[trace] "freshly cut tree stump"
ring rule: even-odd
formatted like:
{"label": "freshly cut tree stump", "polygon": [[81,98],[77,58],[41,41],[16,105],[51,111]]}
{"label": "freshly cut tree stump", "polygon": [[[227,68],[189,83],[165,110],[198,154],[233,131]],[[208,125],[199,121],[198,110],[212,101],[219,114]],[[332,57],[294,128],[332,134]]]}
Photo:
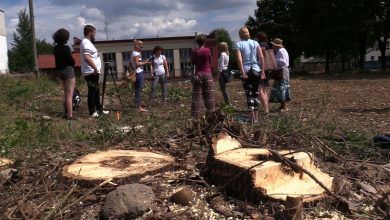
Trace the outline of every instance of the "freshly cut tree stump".
{"label": "freshly cut tree stump", "polygon": [[[311,201],[319,198],[324,195],[325,190],[306,174],[295,171],[290,167],[284,164],[275,157],[266,149],[254,148],[239,148],[239,145],[229,146],[224,145],[232,142],[232,138],[225,135],[220,135],[213,144],[214,156],[209,158],[206,164],[207,169],[204,174],[212,184],[220,185],[224,186],[228,193],[241,199],[246,199],[256,201],[265,196],[279,200],[286,200],[287,196],[292,197],[302,197],[303,202]],[[332,185],[332,178],[328,174],[324,173],[313,164],[312,155],[304,152],[293,153],[288,151],[281,151],[277,153],[294,162],[311,173],[329,189]]]}
{"label": "freshly cut tree stump", "polygon": [[137,151],[131,150],[110,150],[108,151],[98,152],[86,155],[80,158],[73,163],[64,167],[63,170],[63,175],[70,178],[93,181],[94,180],[105,180],[111,178],[117,179],[135,176],[142,176],[158,172],[159,171],[171,166],[174,162],[174,158],[170,156],[152,152]]}

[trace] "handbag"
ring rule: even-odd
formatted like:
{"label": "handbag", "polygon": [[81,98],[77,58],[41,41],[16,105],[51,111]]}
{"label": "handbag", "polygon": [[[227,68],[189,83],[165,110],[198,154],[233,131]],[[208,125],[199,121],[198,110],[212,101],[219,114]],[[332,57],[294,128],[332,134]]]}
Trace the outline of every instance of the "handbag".
{"label": "handbag", "polygon": [[264,57],[264,70],[273,70],[277,68],[275,56],[273,49],[267,49],[269,50],[265,50]]}
{"label": "handbag", "polygon": [[136,80],[136,74],[134,70],[131,69],[129,70],[130,69],[126,70],[126,77],[127,81],[133,83],[131,84],[135,84]]}
{"label": "handbag", "polygon": [[273,71],[272,69],[270,76],[273,80],[278,81],[282,80],[283,78],[283,69],[274,69]]}

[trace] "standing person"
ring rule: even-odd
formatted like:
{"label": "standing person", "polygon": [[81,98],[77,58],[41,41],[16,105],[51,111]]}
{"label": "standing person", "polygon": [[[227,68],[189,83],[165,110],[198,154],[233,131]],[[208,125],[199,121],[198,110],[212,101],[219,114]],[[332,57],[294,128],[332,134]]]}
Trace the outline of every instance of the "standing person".
{"label": "standing person", "polygon": [[141,103],[142,95],[142,91],[144,83],[144,71],[143,66],[151,63],[147,60],[142,62],[141,55],[141,51],[143,47],[143,42],[139,40],[134,40],[134,49],[131,54],[131,64],[133,68],[134,68],[136,73],[135,92],[135,104],[137,108],[140,112],[146,112],[147,110],[143,108],[142,109]]}
{"label": "standing person", "polygon": [[226,91],[226,85],[228,81],[227,76],[231,73],[228,73],[229,57],[229,51],[228,46],[226,42],[222,42],[219,44],[220,54],[218,61],[219,81],[220,90],[221,90],[224,100],[227,105],[231,105],[230,104],[227,92]]}
{"label": "standing person", "polygon": [[[271,45],[265,32],[261,31],[257,33],[257,37],[256,37],[263,53],[263,55],[265,58],[266,60],[266,51],[270,49],[271,49]],[[264,85],[267,86],[269,86],[269,82],[270,70],[265,70],[266,78],[264,81]],[[262,93],[262,91],[260,91],[258,92]],[[266,92],[265,95],[267,95]],[[262,88],[261,86],[260,88]]]}
{"label": "standing person", "polygon": [[213,112],[215,107],[214,90],[214,84],[210,66],[211,60],[211,53],[210,49],[205,47],[206,39],[205,35],[197,35],[196,40],[198,47],[197,49],[193,49],[191,53],[191,61],[193,65],[195,65],[195,78],[192,83],[192,98],[191,113],[193,118],[199,118],[202,110],[203,101],[208,113]]}
{"label": "standing person", "polygon": [[151,87],[151,91],[150,98],[152,102],[155,97],[155,94],[158,83],[161,85],[162,91],[162,101],[164,102],[166,98],[167,94],[167,79],[169,76],[169,71],[167,62],[166,58],[163,54],[162,56],[163,48],[160,46],[155,46],[151,60],[150,71],[153,82]]}
{"label": "standing person", "polygon": [[289,67],[289,56],[287,50],[284,48],[282,39],[276,37],[271,43],[276,55],[275,56],[276,63],[277,65],[277,69],[282,72],[283,78],[280,80],[275,80],[272,87],[270,97],[270,102],[277,103],[281,103],[279,110],[283,112],[287,110],[286,103],[291,100],[290,93],[290,85],[289,78],[290,80]]}
{"label": "standing person", "polygon": [[[239,69],[241,78],[243,81],[243,85],[247,101],[247,105],[250,112],[250,116],[252,123],[257,122],[259,104],[259,87],[261,82],[266,78],[264,70],[264,57],[258,42],[250,39],[249,31],[246,27],[242,27],[239,31],[239,36],[241,41],[236,43],[236,52],[237,62]],[[264,107],[265,112],[268,113],[268,101],[265,96],[260,96],[262,100]]]}
{"label": "standing person", "polygon": [[74,68],[75,62],[71,54],[70,47],[66,45],[69,39],[69,32],[65,29],[62,28],[58,30],[53,34],[53,39],[56,44],[54,48],[54,53],[56,69],[60,74],[60,78],[62,82],[64,94],[64,118],[68,120],[73,120],[73,109],[72,102],[73,94],[75,87],[75,75]]}
{"label": "standing person", "polygon": [[108,114],[108,111],[103,111],[100,101],[99,78],[101,67],[101,62],[99,54],[96,48],[93,44],[94,40],[95,42],[96,31],[95,27],[91,25],[86,25],[84,28],[84,38],[81,42],[80,47],[81,59],[81,71],[87,83],[88,89],[88,107],[89,113],[92,117],[96,118],[103,114]]}

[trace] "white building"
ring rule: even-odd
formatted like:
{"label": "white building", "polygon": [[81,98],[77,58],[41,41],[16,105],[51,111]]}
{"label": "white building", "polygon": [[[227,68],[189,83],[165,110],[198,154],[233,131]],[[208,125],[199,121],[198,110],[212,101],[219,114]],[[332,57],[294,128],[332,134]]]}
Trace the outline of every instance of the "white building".
{"label": "white building", "polygon": [[[368,62],[377,62],[381,60],[381,54],[379,49],[369,49],[368,52],[365,57],[365,61]],[[390,62],[390,38],[389,38],[386,43],[386,52],[385,54],[387,63],[388,62]]]}
{"label": "white building", "polygon": [[2,10],[0,10],[0,74],[8,73],[8,55],[7,44],[6,35],[5,18],[4,11]]}

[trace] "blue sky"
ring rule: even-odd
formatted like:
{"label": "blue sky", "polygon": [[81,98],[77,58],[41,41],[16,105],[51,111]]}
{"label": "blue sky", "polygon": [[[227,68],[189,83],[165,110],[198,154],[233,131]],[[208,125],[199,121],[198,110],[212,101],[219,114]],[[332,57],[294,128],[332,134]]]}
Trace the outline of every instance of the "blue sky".
{"label": "blue sky", "polygon": [[[71,36],[82,37],[82,27],[86,24],[93,24],[97,29],[97,40],[106,40],[105,24],[107,21],[108,33],[108,39],[125,39],[155,37],[183,36],[192,35],[196,32],[201,33],[207,33],[216,28],[224,28],[228,30],[233,40],[238,40],[238,29],[244,25],[249,15],[253,15],[256,8],[256,0],[152,0],[115,0],[111,1],[99,0],[34,0],[34,6],[37,38],[44,39],[49,42],[52,42],[51,37],[52,33],[59,28],[65,28],[70,31]],[[18,11],[28,7],[28,0],[0,0],[0,10],[4,10],[6,18],[7,38],[8,42],[12,42],[12,35],[18,22],[17,15]]]}

